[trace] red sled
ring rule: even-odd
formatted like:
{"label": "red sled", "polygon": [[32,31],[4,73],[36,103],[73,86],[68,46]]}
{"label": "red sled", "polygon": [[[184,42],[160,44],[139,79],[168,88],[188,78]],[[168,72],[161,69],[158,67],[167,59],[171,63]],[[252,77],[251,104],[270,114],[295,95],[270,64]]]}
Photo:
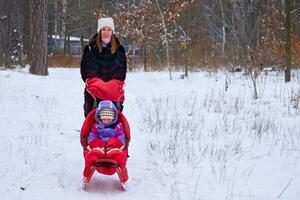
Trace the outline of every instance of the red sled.
{"label": "red sled", "polygon": [[[126,190],[126,182],[128,179],[128,174],[126,164],[128,156],[128,147],[130,140],[130,127],[128,122],[122,112],[118,111],[118,120],[122,123],[124,127],[125,137],[125,148],[121,149],[111,149],[107,152],[103,152],[95,149],[89,150],[87,140],[88,142],[88,136],[92,128],[93,124],[96,124],[95,115],[96,109],[93,109],[86,117],[81,129],[80,137],[80,141],[83,148],[83,153],[86,163],[84,174],[84,178],[82,188],[86,189],[87,185],[92,177],[95,171],[96,171],[102,174],[108,175],[112,175],[117,172],[120,182],[124,190]],[[87,168],[87,163],[89,163],[88,166]]]}

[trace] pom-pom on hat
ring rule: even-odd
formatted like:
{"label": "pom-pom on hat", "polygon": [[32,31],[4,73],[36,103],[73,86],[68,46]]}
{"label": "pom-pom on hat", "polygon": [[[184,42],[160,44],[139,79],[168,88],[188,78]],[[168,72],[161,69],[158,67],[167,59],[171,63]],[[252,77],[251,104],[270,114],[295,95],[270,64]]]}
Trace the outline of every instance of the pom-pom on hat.
{"label": "pom-pom on hat", "polygon": [[104,119],[111,119],[113,120],[115,116],[115,113],[113,109],[109,108],[105,108],[101,109],[99,113],[99,117],[101,120]]}
{"label": "pom-pom on hat", "polygon": [[112,18],[110,17],[106,17],[108,18],[102,18],[98,19],[98,25],[97,32],[99,33],[100,30],[104,27],[110,27],[114,33],[114,22]]}

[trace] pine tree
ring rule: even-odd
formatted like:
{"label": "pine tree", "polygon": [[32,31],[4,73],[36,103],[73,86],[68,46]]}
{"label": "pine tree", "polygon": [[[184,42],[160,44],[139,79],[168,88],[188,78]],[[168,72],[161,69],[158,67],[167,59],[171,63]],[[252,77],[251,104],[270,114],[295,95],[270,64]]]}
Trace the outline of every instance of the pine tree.
{"label": "pine tree", "polygon": [[30,73],[38,75],[48,75],[48,59],[47,54],[48,52],[47,47],[48,49],[47,40],[48,23],[47,6],[47,0],[31,0],[30,3],[30,40],[31,60]]}

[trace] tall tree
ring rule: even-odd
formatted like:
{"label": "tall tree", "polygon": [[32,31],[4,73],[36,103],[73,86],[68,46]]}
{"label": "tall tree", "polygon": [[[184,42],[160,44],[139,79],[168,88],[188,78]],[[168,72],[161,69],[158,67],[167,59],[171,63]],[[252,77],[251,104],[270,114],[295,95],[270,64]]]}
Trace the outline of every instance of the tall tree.
{"label": "tall tree", "polygon": [[162,26],[164,32],[163,39],[163,43],[165,44],[167,60],[167,67],[169,71],[169,77],[171,81],[172,79],[172,72],[170,64],[169,51],[169,43],[168,36],[167,25],[166,25],[164,13],[162,11],[158,2],[158,0],[156,0],[156,4],[158,8],[161,18]]}
{"label": "tall tree", "polygon": [[47,14],[47,0],[31,0],[30,3],[30,33],[31,65],[29,71],[30,73],[38,75],[48,75],[48,68],[47,47],[48,49],[47,40],[48,23]]}
{"label": "tall tree", "polygon": [[[141,46],[143,50],[144,54],[144,71],[147,71],[147,60],[149,49],[152,49],[153,51],[161,53],[165,51],[168,69],[171,71],[170,58],[170,53],[169,48],[172,41],[176,40],[179,35],[178,33],[183,33],[179,30],[177,22],[180,16],[179,12],[183,10],[190,4],[188,0],[181,3],[178,1],[156,1],[153,4],[152,1],[146,0],[142,0],[138,2],[129,3],[121,4],[123,3],[118,4],[118,12],[114,16],[118,25],[117,29],[120,34],[131,39]],[[160,60],[160,55],[159,57],[157,53],[155,60]],[[171,72],[170,77],[171,79]]]}
{"label": "tall tree", "polygon": [[225,52],[226,36],[226,22],[224,10],[224,5],[223,7],[224,2],[221,0],[219,0],[220,9],[222,18],[222,45],[221,52],[222,50],[222,54],[223,56]]}
{"label": "tall tree", "polygon": [[68,53],[67,52],[67,43],[68,45],[67,41],[68,39],[67,32],[68,34],[67,27],[67,22],[68,18],[67,14],[68,8],[67,0],[62,0],[62,28],[61,41],[63,42],[62,45],[63,48],[62,49],[64,54]]}
{"label": "tall tree", "polygon": [[291,78],[290,79],[291,63],[291,16],[292,4],[292,0],[285,0],[285,16],[286,14],[285,21],[285,28],[286,32],[285,43],[285,55],[286,59],[285,74],[285,82],[289,82]]}
{"label": "tall tree", "polygon": [[148,70],[147,64],[148,50],[151,43],[155,43],[160,36],[159,35],[161,28],[159,23],[160,21],[159,13],[157,13],[157,6],[150,1],[146,0],[142,0],[134,6],[127,4],[120,4],[118,12],[114,17],[116,21],[116,24],[121,24],[117,28],[120,34],[127,37],[131,37],[134,41],[142,47],[143,51],[144,71]]}
{"label": "tall tree", "polygon": [[18,0],[1,0],[0,3],[0,44],[1,42],[0,49],[0,64],[2,63],[6,67],[12,68],[18,65],[22,65],[22,55],[21,34],[21,30],[19,14],[20,12],[20,8]]}
{"label": "tall tree", "polygon": [[21,7],[21,11],[22,15],[21,20],[21,33],[22,31],[21,37],[23,46],[23,50],[24,56],[27,60],[28,62],[30,59],[30,37],[29,30],[30,12],[29,10],[30,0],[22,0]]}

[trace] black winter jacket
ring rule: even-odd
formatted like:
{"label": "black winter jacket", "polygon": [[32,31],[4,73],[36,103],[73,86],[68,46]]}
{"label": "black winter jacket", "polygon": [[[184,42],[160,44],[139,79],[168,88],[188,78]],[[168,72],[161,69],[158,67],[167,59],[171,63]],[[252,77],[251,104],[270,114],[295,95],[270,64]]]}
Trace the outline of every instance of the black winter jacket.
{"label": "black winter jacket", "polygon": [[92,37],[92,38],[89,44],[85,46],[80,66],[81,76],[84,82],[88,78],[96,77],[101,79],[106,82],[112,79],[116,79],[124,81],[126,77],[127,65],[126,56],[124,47],[120,43],[116,37],[118,47],[115,53],[111,54],[110,48],[112,47],[110,43],[105,47],[103,49],[101,55],[96,44],[96,40],[98,33]]}

